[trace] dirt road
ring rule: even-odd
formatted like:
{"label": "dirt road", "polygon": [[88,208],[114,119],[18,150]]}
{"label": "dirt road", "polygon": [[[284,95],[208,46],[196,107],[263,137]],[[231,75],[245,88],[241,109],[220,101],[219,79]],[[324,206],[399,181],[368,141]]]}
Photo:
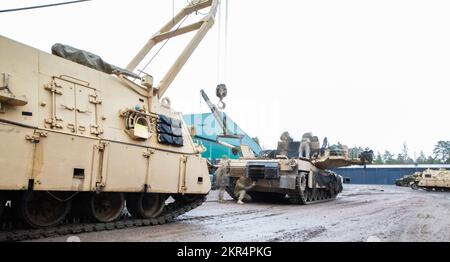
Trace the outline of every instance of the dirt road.
{"label": "dirt road", "polygon": [[[450,192],[436,192],[414,191],[409,188],[402,188],[393,186],[345,185],[344,190],[335,201],[304,206],[298,206],[285,203],[248,203],[244,205],[238,205],[231,199],[222,205],[217,202],[217,192],[212,192],[204,205],[178,218],[176,222],[160,226],[144,227],[103,232],[79,234],[80,241],[145,241],[180,242],[203,241],[248,241],[252,242],[271,241],[291,242],[296,241],[369,241],[450,241]],[[68,236],[37,240],[38,241],[66,241]]]}

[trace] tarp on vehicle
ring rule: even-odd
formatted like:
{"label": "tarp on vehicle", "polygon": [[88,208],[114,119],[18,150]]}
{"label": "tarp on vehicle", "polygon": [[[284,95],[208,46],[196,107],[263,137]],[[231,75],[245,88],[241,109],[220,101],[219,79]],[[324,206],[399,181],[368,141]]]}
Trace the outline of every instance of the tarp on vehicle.
{"label": "tarp on vehicle", "polygon": [[75,48],[68,45],[57,43],[52,46],[52,54],[66,59],[71,61],[91,68],[108,74],[120,74],[132,77],[140,80],[140,77],[132,72],[128,70],[112,65],[106,62],[99,56],[90,52]]}

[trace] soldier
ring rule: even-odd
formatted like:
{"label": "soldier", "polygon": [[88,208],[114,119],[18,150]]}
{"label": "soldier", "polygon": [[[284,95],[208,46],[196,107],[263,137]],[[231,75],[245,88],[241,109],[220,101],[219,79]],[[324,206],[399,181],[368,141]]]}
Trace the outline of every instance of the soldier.
{"label": "soldier", "polygon": [[373,159],[373,150],[370,150],[370,148],[366,148],[364,151],[359,154],[360,161],[365,165],[367,163],[372,163]]}
{"label": "soldier", "polygon": [[305,133],[304,135],[303,133],[302,140],[300,146],[300,155],[301,157],[310,158],[311,154],[311,151],[310,144],[312,140],[312,133]]}
{"label": "soldier", "polygon": [[320,150],[320,154],[321,156],[324,155],[326,148],[327,150],[328,144],[328,140],[326,136],[323,140],[322,146],[321,146]]}
{"label": "soldier", "polygon": [[243,200],[247,201],[251,201],[252,200],[251,196],[246,193],[246,191],[250,190],[252,188],[256,185],[256,182],[252,182],[251,184],[251,179],[243,176],[241,176],[236,182],[236,183],[234,191],[234,195],[238,197],[238,199],[237,203],[240,204],[244,204]]}
{"label": "soldier", "polygon": [[293,142],[293,140],[289,133],[290,132],[285,131],[285,133],[284,131],[280,137],[280,140],[283,142]]}
{"label": "soldier", "polygon": [[318,157],[318,156],[320,152],[320,145],[319,138],[316,136],[312,136],[310,144],[310,158],[314,157]]}
{"label": "soldier", "polygon": [[223,203],[224,201],[224,195],[225,189],[228,184],[228,178],[230,170],[230,160],[229,160],[225,157],[220,161],[218,169],[215,172],[215,176],[217,179],[217,185],[219,189],[219,203]]}

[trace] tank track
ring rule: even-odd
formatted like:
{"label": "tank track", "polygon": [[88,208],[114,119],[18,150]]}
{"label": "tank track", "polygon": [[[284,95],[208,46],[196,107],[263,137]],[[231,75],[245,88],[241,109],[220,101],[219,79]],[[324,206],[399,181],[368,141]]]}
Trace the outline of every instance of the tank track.
{"label": "tank track", "polygon": [[413,187],[414,184],[410,186],[413,190],[417,190],[421,189],[426,191],[429,192],[433,191],[438,192],[450,192],[450,188],[442,187],[434,187],[422,186],[418,186],[416,183],[417,187]]}
{"label": "tank track", "polygon": [[[149,219],[136,219],[128,217],[124,217],[117,221],[109,223],[69,223],[54,227],[45,229],[9,229],[0,231],[0,242],[6,242],[28,240],[62,236],[74,234],[85,233],[128,228],[147,226],[160,225],[172,222],[179,216],[203,204],[206,200],[206,195],[188,203],[184,201],[178,200],[165,206],[164,211],[158,217]],[[8,227],[7,223],[2,225],[2,228]]]}
{"label": "tank track", "polygon": [[[336,199],[337,194],[332,194],[330,191],[330,194],[326,196],[319,199],[309,200],[306,195],[306,189],[305,191],[299,190],[299,189],[292,192],[288,193],[288,200],[293,204],[297,204],[306,205],[331,201]],[[307,190],[310,190],[309,187]]]}
{"label": "tank track", "polygon": [[[314,189],[306,187],[303,191],[301,188],[300,180],[298,177],[296,185],[296,189],[288,192],[288,199],[291,203],[296,204],[306,205],[325,202],[331,201],[336,198],[337,195],[338,194],[324,188],[315,189],[317,194],[313,195]],[[319,192],[323,192],[320,195]]]}
{"label": "tank track", "polygon": [[[297,185],[297,189],[295,190],[290,191],[287,195],[288,195],[287,199],[288,199],[290,203],[295,204],[306,205],[325,202],[331,201],[336,199],[337,195],[330,192],[328,193],[326,197],[322,197],[321,199],[312,200],[308,200],[308,199],[305,193],[306,189],[305,191],[300,190],[298,183]],[[234,186],[235,180],[231,181],[230,180],[230,185],[225,188],[225,191],[235,200],[237,200],[237,198],[234,194]],[[307,190],[310,190],[309,187]]]}

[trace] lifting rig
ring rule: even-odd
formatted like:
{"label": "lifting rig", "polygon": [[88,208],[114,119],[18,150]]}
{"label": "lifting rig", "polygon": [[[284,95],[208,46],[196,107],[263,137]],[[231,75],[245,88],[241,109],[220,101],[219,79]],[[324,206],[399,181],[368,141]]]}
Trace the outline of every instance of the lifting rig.
{"label": "lifting rig", "polygon": [[217,122],[218,122],[223,131],[223,133],[222,137],[231,138],[241,138],[241,136],[239,136],[233,133],[227,126],[227,120],[225,114],[222,112],[212,103],[204,90],[201,90],[200,92],[207,105],[210,109]]}
{"label": "lifting rig", "polygon": [[[240,152],[240,155],[245,158],[251,158],[255,157],[255,154],[251,148],[247,145],[242,143],[242,138],[243,140],[244,135],[233,132],[228,128],[226,115],[222,112],[212,103],[204,90],[201,90],[201,95],[207,104],[211,111],[217,122],[223,130],[223,134],[217,136],[217,140],[216,142],[237,152]],[[235,146],[220,140],[220,138],[224,138],[239,139],[239,146]],[[218,94],[222,92],[219,90],[225,86],[223,85],[218,85],[217,90],[217,95],[220,99],[220,104],[225,105],[221,100],[227,95]]]}

